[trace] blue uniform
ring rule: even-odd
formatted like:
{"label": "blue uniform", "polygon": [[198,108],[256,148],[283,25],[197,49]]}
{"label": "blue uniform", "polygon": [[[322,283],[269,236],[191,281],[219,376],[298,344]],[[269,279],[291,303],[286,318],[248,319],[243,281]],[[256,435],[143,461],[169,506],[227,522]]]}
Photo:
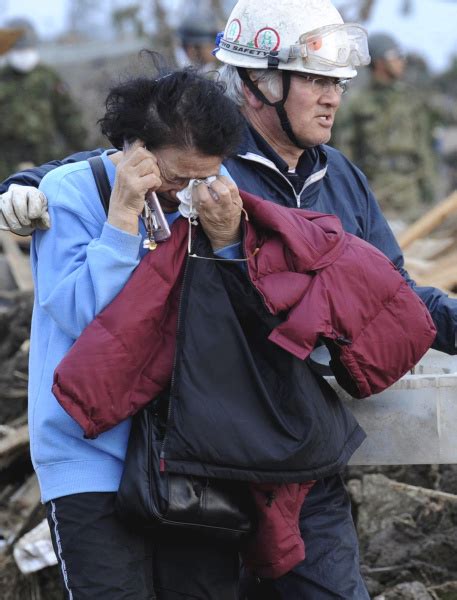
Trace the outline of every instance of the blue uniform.
{"label": "blue uniform", "polygon": [[289,173],[287,164],[254,130],[248,129],[243,144],[236,156],[224,163],[234,180],[240,188],[284,206],[299,207],[319,212],[335,214],[339,217],[345,230],[370,243],[384,253],[395,265],[426,305],[431,314],[437,329],[437,336],[433,345],[435,349],[451,354],[456,354],[457,300],[450,298],[438,288],[416,286],[404,268],[403,255],[389,226],[383,215],[363,173],[337,150],[328,146],[319,146],[306,150],[302,155],[294,173]]}

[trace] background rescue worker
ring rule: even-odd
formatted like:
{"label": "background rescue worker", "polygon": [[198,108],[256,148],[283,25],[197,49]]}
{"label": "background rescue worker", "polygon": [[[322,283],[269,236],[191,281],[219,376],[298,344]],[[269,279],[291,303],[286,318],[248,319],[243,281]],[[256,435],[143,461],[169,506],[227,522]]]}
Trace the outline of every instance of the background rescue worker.
{"label": "background rescue worker", "polygon": [[189,13],[181,22],[177,30],[180,45],[176,50],[176,61],[178,66],[182,67],[191,65],[197,68],[202,72],[210,71],[217,68],[217,61],[215,57],[212,53],[215,47],[215,42],[217,34],[220,29],[220,25],[215,17],[207,13],[196,12]]}
{"label": "background rescue worker", "polygon": [[347,154],[366,175],[386,216],[390,218],[401,218],[414,221],[435,199],[437,160],[433,130],[435,125],[433,112],[425,100],[422,93],[404,80],[406,60],[398,42],[388,34],[380,33],[370,36],[369,45],[371,60],[369,85],[356,94],[352,101],[344,108],[338,122],[337,134],[333,141],[336,146]]}
{"label": "background rescue worker", "polygon": [[80,113],[70,95],[66,85],[53,69],[40,63],[37,32],[28,20],[18,18],[6,22],[5,27],[12,30],[20,29],[23,33],[5,56],[5,65],[0,70],[0,144],[4,150],[0,159],[0,179],[5,177],[24,163],[39,164],[65,152],[75,151],[84,146],[86,133],[82,125]]}

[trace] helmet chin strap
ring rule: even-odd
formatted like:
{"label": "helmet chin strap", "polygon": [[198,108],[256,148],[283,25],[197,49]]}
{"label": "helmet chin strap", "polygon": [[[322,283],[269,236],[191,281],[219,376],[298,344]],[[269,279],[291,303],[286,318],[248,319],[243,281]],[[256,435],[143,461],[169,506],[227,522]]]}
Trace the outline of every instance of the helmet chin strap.
{"label": "helmet chin strap", "polygon": [[306,149],[306,146],[302,145],[297,139],[294,133],[288,116],[285,107],[285,103],[288,97],[290,88],[291,73],[288,71],[282,70],[282,75],[283,95],[280,101],[273,102],[269,101],[250,78],[246,68],[236,67],[239,75],[242,80],[249,89],[260,101],[269,106],[274,107],[278,116],[282,128],[292,143],[297,147],[301,149]]}

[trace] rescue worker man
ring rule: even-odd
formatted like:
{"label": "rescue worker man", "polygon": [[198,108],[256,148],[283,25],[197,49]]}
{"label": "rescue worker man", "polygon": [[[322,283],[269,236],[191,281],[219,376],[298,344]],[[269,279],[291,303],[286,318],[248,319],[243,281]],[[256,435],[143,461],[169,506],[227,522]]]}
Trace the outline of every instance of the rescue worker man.
{"label": "rescue worker man", "polygon": [[8,150],[3,152],[0,161],[0,178],[4,178],[25,163],[39,164],[65,152],[75,151],[85,145],[86,133],[82,124],[81,115],[70,95],[66,85],[52,68],[40,63],[37,32],[28,20],[16,18],[7,22],[5,27],[12,31],[21,30],[21,34],[5,56],[5,64],[0,70],[0,143],[2,148]]}
{"label": "rescue worker man", "polygon": [[366,175],[387,218],[402,218],[408,221],[416,219],[435,199],[437,158],[434,148],[434,112],[427,104],[420,92],[404,80],[406,61],[399,44],[390,34],[378,33],[369,37],[371,61],[370,69],[371,77],[368,87],[361,90],[347,106],[343,108],[334,144],[348,155]]}
{"label": "rescue worker man", "polygon": [[[359,26],[345,23],[330,0],[242,0],[236,4],[218,41],[217,59],[223,63],[221,77],[226,84],[226,93],[236,102],[246,119],[245,139],[235,155],[224,163],[232,177],[240,188],[283,206],[336,214],[341,220],[345,230],[373,244],[388,256],[429,308],[438,331],[434,347],[451,354],[456,353],[457,302],[436,289],[416,287],[404,269],[401,251],[369,187],[365,176],[337,150],[327,146],[341,98],[350,80],[356,76],[358,67],[368,63],[369,57],[366,32]],[[306,548],[306,558],[279,579],[254,579],[246,592],[248,600],[265,600],[269,598],[327,600],[338,598],[349,600],[367,600],[369,596],[360,573],[357,538],[351,515],[350,503],[340,473],[347,459],[331,467],[325,476],[316,475],[317,480],[302,506],[300,517],[300,532]],[[9,210],[16,205],[23,224],[31,226],[27,206],[35,206],[33,225],[47,226],[40,220],[45,211],[45,200],[31,187],[20,190],[16,187],[3,195],[3,208]],[[2,184],[1,193],[13,183],[36,187],[44,174],[55,165],[49,164],[40,169],[15,175]],[[329,443],[328,430],[323,426],[321,453],[324,458]],[[66,161],[80,160],[90,155],[80,153]]]}
{"label": "rescue worker man", "polygon": [[217,68],[217,62],[215,57],[212,53],[214,49],[216,37],[220,28],[216,18],[206,12],[202,14],[194,11],[183,18],[177,30],[180,45],[176,50],[176,61],[179,67],[184,67],[190,65],[196,67],[202,72],[210,71]]}

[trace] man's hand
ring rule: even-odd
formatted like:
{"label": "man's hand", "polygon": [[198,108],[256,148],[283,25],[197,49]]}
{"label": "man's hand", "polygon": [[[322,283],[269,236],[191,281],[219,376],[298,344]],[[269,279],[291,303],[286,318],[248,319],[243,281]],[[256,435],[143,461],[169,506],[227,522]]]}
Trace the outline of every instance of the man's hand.
{"label": "man's hand", "polygon": [[36,188],[27,186],[21,186],[16,184],[12,184],[7,191],[0,198],[0,230],[10,230],[20,235],[30,235],[36,228],[43,229],[48,229],[50,226],[50,220],[47,208],[47,200],[44,194]]}
{"label": "man's hand", "polygon": [[138,218],[144,207],[145,196],[148,190],[156,191],[162,184],[161,176],[155,156],[143,147],[141,142],[135,142],[128,150],[123,152],[121,157],[116,162],[117,167],[115,182],[111,196],[108,218],[109,223],[132,234],[138,233]]}
{"label": "man's hand", "polygon": [[203,182],[195,187],[193,191],[193,199],[197,207],[200,222],[211,244],[214,251],[240,241],[240,223],[242,207],[242,201],[236,183],[224,176],[219,176],[208,186]]}

